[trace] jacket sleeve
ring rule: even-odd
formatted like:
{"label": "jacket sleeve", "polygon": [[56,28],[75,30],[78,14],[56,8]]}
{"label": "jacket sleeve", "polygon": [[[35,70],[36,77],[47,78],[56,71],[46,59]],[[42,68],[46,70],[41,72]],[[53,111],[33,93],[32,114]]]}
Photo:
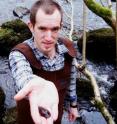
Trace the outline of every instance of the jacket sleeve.
{"label": "jacket sleeve", "polygon": [[13,78],[15,82],[15,87],[17,92],[27,84],[30,80],[37,77],[37,76],[33,74],[32,70],[29,63],[23,54],[18,51],[12,51],[9,56],[9,63]]}

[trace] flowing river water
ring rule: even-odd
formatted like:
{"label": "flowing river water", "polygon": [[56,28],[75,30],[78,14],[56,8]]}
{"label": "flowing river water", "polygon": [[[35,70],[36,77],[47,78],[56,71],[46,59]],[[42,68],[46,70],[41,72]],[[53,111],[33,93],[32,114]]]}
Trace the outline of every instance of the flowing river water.
{"label": "flowing river water", "polygon": [[[15,93],[14,82],[12,78],[8,63],[8,57],[0,57],[0,86],[4,89],[5,95],[6,93],[5,106],[8,108],[10,108],[16,105],[14,100],[13,97]],[[89,70],[91,70],[94,75],[99,83],[101,93],[105,99],[107,99],[109,90],[113,85],[108,79],[108,74],[112,69],[113,71],[113,67],[114,66],[105,64],[97,65],[87,60],[87,66]],[[3,0],[5,1],[0,0],[0,24],[2,24],[2,23],[10,20],[15,19],[15,18],[12,13],[13,9],[18,6],[23,6],[29,8],[35,0]],[[81,105],[80,113],[82,117],[83,122],[81,123],[86,124],[106,124],[106,122],[100,113],[100,112],[97,111],[94,106],[91,106],[89,102],[88,104],[88,101],[80,101],[80,107]],[[75,30],[78,31],[83,29],[82,18],[82,16],[83,12],[81,11],[83,7],[83,5],[82,0],[73,0],[75,10],[74,19]],[[107,25],[102,19],[98,17],[90,11],[88,9],[87,26],[87,30],[91,30],[103,27],[107,27]],[[60,2],[61,6],[65,9],[66,12],[70,13],[71,10],[68,8],[70,7],[65,1],[61,0],[57,1]],[[65,113],[63,119],[63,124],[68,124],[68,121],[66,117],[67,113]],[[64,27],[69,27],[69,26],[66,16],[64,19]],[[77,121],[75,124],[76,124],[79,122]],[[113,9],[115,9],[115,4],[114,7]]]}

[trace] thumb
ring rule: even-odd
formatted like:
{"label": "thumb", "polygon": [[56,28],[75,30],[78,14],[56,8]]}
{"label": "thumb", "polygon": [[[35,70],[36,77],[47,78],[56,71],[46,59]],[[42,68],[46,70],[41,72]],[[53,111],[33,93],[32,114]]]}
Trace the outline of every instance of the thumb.
{"label": "thumb", "polygon": [[31,91],[31,87],[29,83],[23,87],[14,97],[15,100],[18,101],[26,97],[27,95],[28,97],[28,95]]}
{"label": "thumb", "polygon": [[53,120],[57,120],[58,116],[58,104],[54,104],[52,108],[52,112]]}

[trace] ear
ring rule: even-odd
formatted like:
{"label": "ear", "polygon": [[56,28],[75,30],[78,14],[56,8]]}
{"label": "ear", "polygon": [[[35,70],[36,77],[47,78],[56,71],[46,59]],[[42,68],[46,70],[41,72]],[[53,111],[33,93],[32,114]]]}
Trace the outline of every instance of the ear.
{"label": "ear", "polygon": [[30,22],[28,22],[28,26],[31,32],[33,33],[34,29],[34,27],[32,23]]}

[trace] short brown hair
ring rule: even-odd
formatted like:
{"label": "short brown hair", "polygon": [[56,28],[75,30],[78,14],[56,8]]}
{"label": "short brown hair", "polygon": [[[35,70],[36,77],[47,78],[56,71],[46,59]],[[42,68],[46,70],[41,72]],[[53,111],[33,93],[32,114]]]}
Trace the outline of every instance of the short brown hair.
{"label": "short brown hair", "polygon": [[35,25],[36,21],[36,16],[38,9],[40,9],[41,8],[45,13],[50,15],[54,13],[53,12],[56,10],[54,9],[58,9],[59,13],[60,11],[61,17],[61,22],[62,24],[63,12],[61,6],[56,2],[53,0],[39,0],[35,2],[30,11],[30,20],[33,25]]}

